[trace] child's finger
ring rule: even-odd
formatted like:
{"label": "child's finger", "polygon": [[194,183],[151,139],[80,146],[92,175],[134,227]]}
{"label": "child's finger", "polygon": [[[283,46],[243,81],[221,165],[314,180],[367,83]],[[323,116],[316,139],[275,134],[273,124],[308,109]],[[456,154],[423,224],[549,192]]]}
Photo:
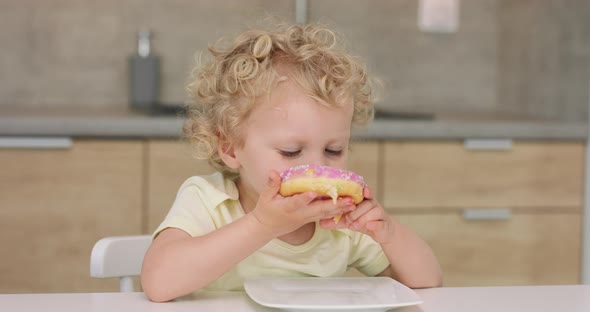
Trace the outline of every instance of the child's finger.
{"label": "child's finger", "polygon": [[346,222],[343,219],[338,222],[335,221],[333,217],[329,219],[323,219],[319,221],[320,226],[325,229],[329,230],[342,229],[347,228]]}
{"label": "child's finger", "polygon": [[270,174],[269,172],[269,177],[267,181],[266,187],[260,196],[269,199],[273,198],[279,191],[281,183],[281,179],[279,174],[274,170],[271,170]]}
{"label": "child's finger", "polygon": [[353,222],[369,211],[375,207],[375,205],[371,202],[373,201],[363,201],[357,206],[355,210],[348,213],[344,217],[349,224]]}
{"label": "child's finger", "polygon": [[290,201],[289,209],[290,208],[293,210],[297,209],[301,209],[303,207],[308,207],[317,197],[317,193],[316,193],[312,191],[307,192],[290,196],[294,200]]}
{"label": "child's finger", "polygon": [[385,225],[385,222],[382,220],[375,220],[373,221],[368,221],[365,225],[366,229],[372,232],[374,232],[376,233],[383,229]]}
{"label": "child's finger", "polygon": [[367,199],[373,199],[373,193],[369,186],[368,185],[365,185],[364,189],[363,187],[363,197]]}
{"label": "child's finger", "polygon": [[352,198],[339,198],[335,205],[331,199],[327,200],[319,200],[315,201],[306,207],[301,207],[305,210],[303,212],[307,219],[311,221],[315,221],[325,219],[329,219],[353,210],[355,206]]}
{"label": "child's finger", "polygon": [[349,227],[353,229],[354,230],[361,230],[366,229],[366,225],[368,222],[375,221],[379,221],[384,220],[384,213],[382,209],[380,209],[374,208],[376,209],[371,209],[352,222],[351,222]]}
{"label": "child's finger", "polygon": [[361,222],[365,224],[370,221],[384,220],[386,216],[386,212],[382,209],[375,207],[376,208],[372,209],[359,218],[357,221]]}

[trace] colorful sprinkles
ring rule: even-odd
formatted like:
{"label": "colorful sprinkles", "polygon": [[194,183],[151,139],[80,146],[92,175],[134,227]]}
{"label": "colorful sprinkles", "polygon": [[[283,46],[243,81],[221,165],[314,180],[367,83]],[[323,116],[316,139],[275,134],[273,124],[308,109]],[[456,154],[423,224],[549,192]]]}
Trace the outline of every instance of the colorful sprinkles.
{"label": "colorful sprinkles", "polygon": [[291,179],[302,177],[310,176],[317,177],[322,177],[336,179],[349,180],[357,183],[364,187],[365,183],[363,177],[353,172],[341,169],[334,168],[326,166],[310,164],[300,165],[292,167],[288,169],[281,173],[281,180],[284,182]]}

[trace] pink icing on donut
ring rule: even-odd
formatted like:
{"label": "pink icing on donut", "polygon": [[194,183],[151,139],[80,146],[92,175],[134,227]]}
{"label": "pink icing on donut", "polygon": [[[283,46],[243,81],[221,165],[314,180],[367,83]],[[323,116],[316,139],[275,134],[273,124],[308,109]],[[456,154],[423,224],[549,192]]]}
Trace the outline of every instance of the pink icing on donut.
{"label": "pink icing on donut", "polygon": [[288,180],[300,177],[310,176],[317,177],[323,177],[335,179],[349,180],[357,183],[364,187],[365,183],[363,177],[353,172],[341,169],[334,168],[326,166],[316,165],[299,165],[290,168],[281,173],[281,180],[284,182]]}

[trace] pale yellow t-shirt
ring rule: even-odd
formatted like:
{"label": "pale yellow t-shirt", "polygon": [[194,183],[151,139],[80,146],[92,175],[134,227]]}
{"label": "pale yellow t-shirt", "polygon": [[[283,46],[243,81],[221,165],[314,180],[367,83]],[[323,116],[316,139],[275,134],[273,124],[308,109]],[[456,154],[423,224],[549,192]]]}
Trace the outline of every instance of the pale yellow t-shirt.
{"label": "pale yellow t-shirt", "polygon": [[[294,246],[275,238],[208,286],[206,290],[242,290],[244,278],[262,276],[285,277],[325,277],[342,276],[350,266],[369,276],[374,276],[386,269],[389,263],[379,244],[367,235],[346,229],[328,231],[316,225],[315,233],[309,241],[301,245]],[[208,176],[195,176],[188,179],[182,184],[172,207],[165,219],[154,233],[154,237],[167,228],[179,228],[194,237],[208,233],[220,228],[245,215],[238,199],[238,190],[234,182],[218,173]],[[244,233],[245,238],[249,233]]]}

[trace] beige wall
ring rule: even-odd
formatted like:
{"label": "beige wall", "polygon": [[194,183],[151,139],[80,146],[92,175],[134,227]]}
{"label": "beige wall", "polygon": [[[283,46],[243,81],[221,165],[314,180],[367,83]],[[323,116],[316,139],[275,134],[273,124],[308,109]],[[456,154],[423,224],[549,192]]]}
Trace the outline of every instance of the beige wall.
{"label": "beige wall", "polygon": [[[420,32],[417,26],[417,0],[374,0],[370,1],[342,0],[309,0],[309,20],[323,19],[348,37],[351,49],[368,60],[370,68],[385,82],[384,100],[379,104],[389,108],[435,112],[496,113],[570,120],[586,118],[589,88],[590,28],[590,2],[583,0],[560,1],[542,0],[463,0],[461,4],[459,32],[452,34],[437,34]],[[271,13],[294,20],[294,0],[214,0],[201,1],[179,0],[109,0],[101,1],[79,0],[0,0],[0,106],[55,107],[59,106],[122,107],[127,105],[128,89],[126,58],[135,51],[136,30],[146,25],[155,31],[154,51],[162,57],[162,81],[161,100],[166,103],[182,103],[185,97],[184,85],[194,54],[219,37],[233,33]]]}

